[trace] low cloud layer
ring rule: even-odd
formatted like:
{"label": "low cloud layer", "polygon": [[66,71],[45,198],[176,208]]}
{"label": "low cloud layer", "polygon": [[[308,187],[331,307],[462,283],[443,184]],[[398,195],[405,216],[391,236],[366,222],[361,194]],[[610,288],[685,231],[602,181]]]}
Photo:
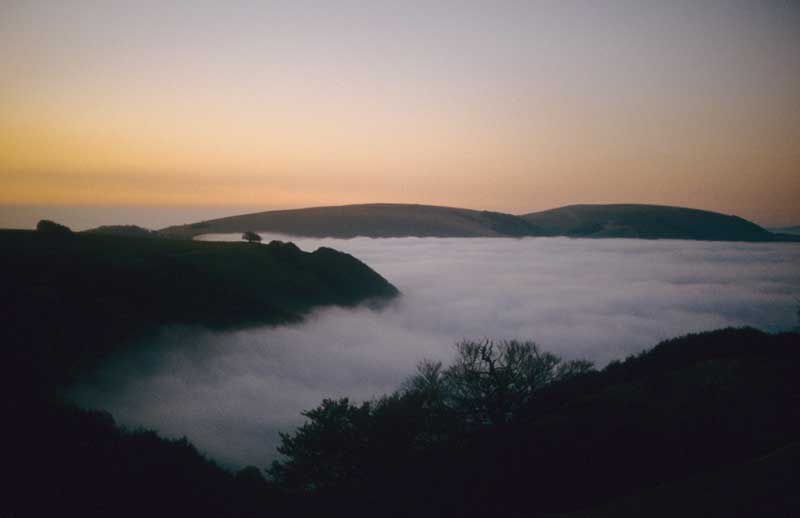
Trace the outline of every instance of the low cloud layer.
{"label": "low cloud layer", "polygon": [[[794,327],[796,298],[800,295],[800,246],[793,244],[766,244],[549,238],[511,239],[293,239],[302,249],[311,250],[323,245],[349,252],[380,272],[404,293],[401,298],[383,310],[329,308],[312,313],[304,324],[220,333],[199,329],[169,328],[140,352],[113,359],[91,378],[71,391],[71,397],[85,406],[109,410],[123,425],[153,428],[168,436],[186,436],[217,461],[233,466],[249,464],[264,466],[274,457],[279,431],[290,431],[303,421],[299,412],[316,406],[324,397],[348,396],[360,400],[393,391],[422,358],[450,359],[455,341],[464,338],[531,338],[544,349],[568,358],[588,358],[600,365],[651,346],[661,340],[686,333],[728,326],[751,325],[772,331]],[[210,236],[206,239],[238,239],[238,236]]]}

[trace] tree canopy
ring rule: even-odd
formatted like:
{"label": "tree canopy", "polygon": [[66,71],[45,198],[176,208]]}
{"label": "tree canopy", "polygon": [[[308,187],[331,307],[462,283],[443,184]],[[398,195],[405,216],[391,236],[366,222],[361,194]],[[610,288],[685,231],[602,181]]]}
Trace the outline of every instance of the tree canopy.
{"label": "tree canopy", "polygon": [[298,492],[321,492],[356,488],[385,474],[386,466],[400,463],[444,444],[457,445],[462,439],[481,429],[510,423],[533,394],[549,384],[593,369],[592,363],[584,361],[565,362],[553,354],[540,351],[534,342],[526,341],[467,341],[456,343],[456,360],[446,369],[441,362],[426,360],[418,365],[417,373],[407,380],[399,391],[376,400],[354,405],[348,398],[336,400],[326,399],[316,408],[302,414],[309,420],[292,434],[282,434],[279,450],[285,460],[275,461],[269,469],[271,476],[282,486]]}
{"label": "tree canopy", "polygon": [[242,239],[247,241],[250,243],[260,243],[262,240],[261,236],[255,232],[251,231],[247,231],[242,234]]}

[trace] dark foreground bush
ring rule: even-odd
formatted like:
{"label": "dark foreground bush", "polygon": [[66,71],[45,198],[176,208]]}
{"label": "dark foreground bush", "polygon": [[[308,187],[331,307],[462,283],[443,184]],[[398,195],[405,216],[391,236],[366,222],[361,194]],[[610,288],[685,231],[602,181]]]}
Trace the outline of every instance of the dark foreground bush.
{"label": "dark foreground bush", "polygon": [[[800,440],[800,342],[798,333],[771,335],[751,329],[728,329],[666,341],[649,351],[594,372],[584,361],[567,364],[527,343],[460,343],[456,360],[448,369],[436,363],[424,363],[403,390],[379,400],[356,405],[347,400],[328,400],[305,414],[309,421],[292,434],[284,435],[280,451],[286,457],[269,468],[274,480],[289,493],[302,494],[319,509],[346,508],[349,515],[434,516],[543,516],[597,506],[608,500],[634,495],[663,484],[679,484],[707,472],[720,477],[732,469],[747,470],[754,460]],[[750,510],[763,504],[765,509],[795,505],[789,494],[776,504],[774,494],[789,491],[786,482],[753,472],[745,487],[734,486],[727,498],[747,500]],[[696,508],[707,514],[712,505],[706,502]]]}

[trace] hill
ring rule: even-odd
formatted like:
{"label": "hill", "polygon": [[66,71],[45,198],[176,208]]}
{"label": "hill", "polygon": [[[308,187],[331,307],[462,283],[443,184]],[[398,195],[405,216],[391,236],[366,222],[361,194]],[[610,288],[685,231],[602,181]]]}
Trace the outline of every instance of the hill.
{"label": "hill", "polygon": [[166,324],[188,324],[219,328],[298,320],[309,310],[325,304],[350,305],[382,300],[399,293],[384,278],[350,255],[324,247],[307,254],[292,244],[275,241],[263,246],[240,243],[210,243],[139,236],[140,231],[126,227],[110,232],[74,233],[62,225],[45,221],[37,225],[38,231],[0,231],[0,284],[3,288],[3,310],[0,314],[0,411],[5,418],[0,453],[3,457],[6,493],[3,512],[11,516],[43,516],[66,512],[86,516],[133,516],[189,513],[194,516],[251,516],[280,506],[282,501],[254,467],[232,474],[204,456],[185,440],[167,440],[150,431],[121,429],[107,413],[83,411],[59,399],[59,388],[79,377],[113,351],[135,346],[144,347],[146,336]]}
{"label": "hill", "polygon": [[777,228],[770,229],[773,233],[782,234],[796,235],[800,236],[800,225],[796,226],[793,226]]}
{"label": "hill", "polygon": [[105,225],[99,227],[82,231],[82,233],[89,234],[97,234],[123,236],[136,237],[157,237],[160,235],[156,232],[136,225]]}
{"label": "hill", "polygon": [[97,234],[50,233],[39,231],[0,231],[0,277],[5,305],[0,318],[4,380],[50,385],[61,381],[115,349],[166,324],[185,324],[219,328],[299,320],[308,310],[321,305],[353,305],[376,298],[396,296],[397,289],[358,259],[326,247],[312,253],[304,252],[291,243],[275,241],[262,246],[243,243],[220,243]]}
{"label": "hill", "polygon": [[795,516],[800,509],[800,493],[793,490],[797,481],[797,468],[800,464],[800,443],[795,443],[758,458],[675,482],[648,489],[593,508],[561,516],[561,518],[633,518],[642,516],[643,509],[650,518],[671,518],[676,516],[713,518],[748,517],[761,516],[786,517]]}
{"label": "hill", "polygon": [[773,234],[753,223],[738,217],[694,209],[648,205],[577,205],[519,216],[495,212],[422,205],[396,204],[367,204],[272,211],[234,216],[165,228],[158,233],[166,236],[188,238],[207,233],[238,233],[250,231],[312,237],[350,238],[359,236],[372,237],[513,237],[558,236],[581,237],[622,237],[656,239],[683,239],[741,241],[771,241],[796,240],[790,236]]}
{"label": "hill", "polygon": [[239,517],[275,514],[289,517],[288,510],[281,509],[283,500],[266,482],[253,466],[233,474],[209,460],[185,439],[166,439],[146,430],[126,430],[116,425],[108,413],[83,410],[53,399],[43,400],[30,399],[29,394],[19,393],[14,400],[0,403],[6,417],[0,449],[4,460],[4,496],[2,517],[72,516],[137,518],[146,516]]}
{"label": "hill", "polygon": [[738,241],[774,241],[780,238],[754,223],[741,218],[702,210],[677,207],[630,204],[616,204],[614,205],[573,205],[550,210],[523,215],[522,218],[551,234],[575,237],[590,237],[594,238],[615,237],[653,239],[676,239]]}
{"label": "hill", "polygon": [[402,204],[366,204],[273,211],[229,217],[162,229],[160,233],[171,236],[188,237],[206,233],[238,233],[250,230],[299,236],[349,238],[360,236],[369,237],[477,237],[542,235],[534,225],[511,215],[493,212],[435,206]]}

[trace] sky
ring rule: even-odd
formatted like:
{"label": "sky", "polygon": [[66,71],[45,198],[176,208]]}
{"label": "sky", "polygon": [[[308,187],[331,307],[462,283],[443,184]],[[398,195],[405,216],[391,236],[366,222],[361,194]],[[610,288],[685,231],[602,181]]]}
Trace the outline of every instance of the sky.
{"label": "sky", "polygon": [[156,207],[240,211],[370,202],[426,203],[522,213],[573,203],[639,202],[687,206],[735,214],[768,226],[800,224],[800,4],[789,0],[671,1],[362,1],[173,1],[7,0],[0,3],[0,204],[7,207]]}
{"label": "sky", "polygon": [[[749,324],[768,331],[788,330],[799,324],[795,314],[800,286],[800,246],[794,243],[738,243],[612,239],[524,238],[471,238],[320,239],[292,238],[306,252],[325,245],[357,256],[396,285],[403,295],[380,312],[364,307],[352,309],[329,307],[315,312],[302,324],[221,332],[187,328],[167,328],[153,342],[129,348],[127,355],[112,359],[71,389],[69,396],[84,406],[109,410],[118,421],[131,428],[145,426],[171,437],[186,436],[203,451],[227,465],[266,465],[275,457],[279,431],[290,432],[304,420],[299,412],[316,407],[326,397],[352,397],[358,402],[395,391],[423,358],[451,362],[455,343],[463,339],[533,340],[543,349],[567,359],[586,358],[600,366],[656,345],[659,341],[692,332]],[[239,234],[206,239],[241,240]]]}

